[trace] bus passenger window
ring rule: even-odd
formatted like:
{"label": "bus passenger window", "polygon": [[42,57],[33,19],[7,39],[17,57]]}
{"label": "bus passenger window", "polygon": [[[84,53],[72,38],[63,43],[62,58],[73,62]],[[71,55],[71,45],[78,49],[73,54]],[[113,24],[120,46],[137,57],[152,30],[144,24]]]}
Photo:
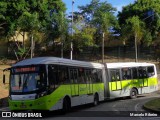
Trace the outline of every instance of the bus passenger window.
{"label": "bus passenger window", "polygon": [[147,74],[146,69],[145,67],[140,67],[138,70],[138,74],[140,79],[147,78]]}
{"label": "bus passenger window", "polygon": [[97,70],[97,75],[98,79],[97,77],[97,82],[102,82],[102,70],[98,69]]}
{"label": "bus passenger window", "polygon": [[143,78],[147,78],[147,72],[145,68],[143,70]]}
{"label": "bus passenger window", "polygon": [[76,84],[78,83],[78,70],[76,69],[70,69],[70,79],[71,83]]}
{"label": "bus passenger window", "polygon": [[122,79],[124,80],[131,79],[131,69],[127,68],[123,68],[122,71]]}
{"label": "bus passenger window", "polygon": [[132,68],[132,77],[133,79],[137,79],[138,77],[137,72],[137,68]]}
{"label": "bus passenger window", "polygon": [[147,67],[147,71],[148,77],[151,77],[155,75],[154,68],[152,65],[151,67]]}
{"label": "bus passenger window", "polygon": [[80,68],[78,72],[78,79],[79,83],[80,83],[84,84],[85,82],[84,78],[85,79],[84,69],[82,68]]}
{"label": "bus passenger window", "polygon": [[78,75],[77,70],[74,70],[74,79],[75,83],[78,83]]}
{"label": "bus passenger window", "polygon": [[111,70],[110,73],[111,77],[111,81],[114,82],[115,81],[119,81],[120,79],[120,75],[119,70]]}
{"label": "bus passenger window", "polygon": [[91,73],[92,77],[90,75],[90,77],[92,80],[92,82],[97,83],[102,82],[102,70],[98,69],[93,69]]}
{"label": "bus passenger window", "polygon": [[51,65],[49,65],[48,68],[48,78],[51,91],[58,87],[58,83],[59,85],[58,81],[57,72],[58,74],[57,70],[57,66]]}
{"label": "bus passenger window", "polygon": [[71,83],[74,83],[74,75],[73,70],[70,70],[70,79]]}
{"label": "bus passenger window", "polygon": [[96,81],[98,78],[97,77],[97,73],[96,69],[93,69],[92,71],[92,75],[93,83],[96,83]]}
{"label": "bus passenger window", "polygon": [[68,70],[69,69],[65,66],[60,66],[59,69],[59,80],[60,84],[64,84],[69,83]]}
{"label": "bus passenger window", "polygon": [[88,69],[84,71],[86,72],[85,73],[86,77],[85,76],[86,80],[86,83],[90,83],[91,81],[91,71],[92,70]]}

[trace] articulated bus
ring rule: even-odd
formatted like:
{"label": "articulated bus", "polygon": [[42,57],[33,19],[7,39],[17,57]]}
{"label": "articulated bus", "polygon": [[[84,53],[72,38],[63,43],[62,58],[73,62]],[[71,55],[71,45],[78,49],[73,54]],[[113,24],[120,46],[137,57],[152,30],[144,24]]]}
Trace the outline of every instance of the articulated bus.
{"label": "articulated bus", "polygon": [[11,110],[49,110],[49,111],[62,109],[64,112],[69,111],[71,107],[80,105],[84,104],[93,103],[93,105],[97,105],[99,101],[103,101],[109,99],[126,96],[130,96],[132,98],[136,98],[138,94],[149,93],[158,90],[158,84],[156,68],[154,64],[144,63],[108,63],[104,64],[72,60],[53,57],[37,57],[39,58],[27,59],[19,62],[15,64],[10,68],[4,70],[3,84],[5,81],[5,71],[8,70],[10,71],[9,89],[9,106]]}
{"label": "articulated bus", "polygon": [[156,68],[154,64],[146,63],[135,63],[129,62],[131,63],[109,63],[104,65],[106,66],[105,68],[107,76],[107,92],[108,94],[106,95],[110,98],[114,98],[126,96],[130,96],[132,98],[136,98],[138,94],[149,93],[153,92],[158,90],[158,84],[157,73]]}

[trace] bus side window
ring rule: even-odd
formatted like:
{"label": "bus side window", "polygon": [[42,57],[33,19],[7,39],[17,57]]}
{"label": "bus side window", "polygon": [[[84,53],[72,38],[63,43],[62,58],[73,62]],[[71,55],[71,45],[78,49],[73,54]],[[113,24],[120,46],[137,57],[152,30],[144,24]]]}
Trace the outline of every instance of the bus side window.
{"label": "bus side window", "polygon": [[151,67],[147,67],[147,73],[148,77],[151,77],[155,75],[154,66],[149,66]]}
{"label": "bus side window", "polygon": [[85,79],[84,69],[83,68],[79,68],[78,75],[78,79],[79,83],[80,83],[84,84],[85,82],[84,78]]}
{"label": "bus side window", "polygon": [[49,84],[51,89],[55,89],[58,85],[57,74],[57,68],[56,70],[57,66],[49,65],[48,68],[48,76]]}
{"label": "bus side window", "polygon": [[101,69],[97,69],[97,82],[102,82],[102,70]]}
{"label": "bus side window", "polygon": [[115,74],[115,72],[114,71],[110,71],[111,82],[112,82],[116,81]]}
{"label": "bus side window", "polygon": [[147,78],[148,77],[146,68],[143,68],[143,78]]}
{"label": "bus side window", "polygon": [[121,80],[120,79],[120,74],[119,70],[111,70],[110,73],[111,80],[112,82],[117,81]]}
{"label": "bus side window", "polygon": [[137,70],[137,68],[132,68],[132,79],[138,79]]}
{"label": "bus side window", "polygon": [[124,80],[131,79],[131,69],[129,68],[123,68],[122,71],[122,79]]}
{"label": "bus side window", "polygon": [[59,80],[60,84],[64,84],[69,83],[68,70],[69,69],[65,66],[60,66],[59,69]]}
{"label": "bus side window", "polygon": [[70,82],[73,83],[74,83],[74,75],[73,70],[70,70]]}
{"label": "bus side window", "polygon": [[78,82],[78,72],[76,68],[74,71],[74,80],[77,85]]}
{"label": "bus side window", "polygon": [[92,69],[89,74],[89,78],[90,82],[97,83],[103,82],[102,81],[102,70],[100,69]]}
{"label": "bus side window", "polygon": [[85,76],[86,80],[86,83],[90,83],[91,81],[91,70],[90,69],[86,69],[85,72],[86,78]]}
{"label": "bus side window", "polygon": [[73,84],[77,84],[78,82],[78,70],[76,69],[70,69],[70,82]]}
{"label": "bus side window", "polygon": [[143,73],[142,68],[138,68],[138,76],[140,79],[143,78],[143,74],[141,73]]}
{"label": "bus side window", "polygon": [[147,78],[147,72],[145,67],[140,67],[138,70],[138,75],[140,79]]}
{"label": "bus side window", "polygon": [[92,79],[93,83],[96,83],[98,78],[97,74],[97,70],[95,69],[93,69],[91,73],[92,75],[92,77],[93,81]]}

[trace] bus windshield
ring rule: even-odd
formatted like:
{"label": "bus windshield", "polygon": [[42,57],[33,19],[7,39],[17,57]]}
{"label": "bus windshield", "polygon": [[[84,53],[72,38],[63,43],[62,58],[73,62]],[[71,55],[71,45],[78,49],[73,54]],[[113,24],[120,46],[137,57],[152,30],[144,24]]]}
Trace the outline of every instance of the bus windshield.
{"label": "bus windshield", "polygon": [[[45,78],[46,78],[45,76],[45,72],[31,71],[28,70],[33,70],[28,68],[23,69],[25,68],[22,69],[22,67],[20,71],[19,69],[17,73],[17,71],[12,69],[13,72],[12,73],[10,79],[10,89],[11,93],[22,93],[33,92],[41,89],[45,87],[46,87],[46,83]],[[28,71],[26,71],[27,69]]]}

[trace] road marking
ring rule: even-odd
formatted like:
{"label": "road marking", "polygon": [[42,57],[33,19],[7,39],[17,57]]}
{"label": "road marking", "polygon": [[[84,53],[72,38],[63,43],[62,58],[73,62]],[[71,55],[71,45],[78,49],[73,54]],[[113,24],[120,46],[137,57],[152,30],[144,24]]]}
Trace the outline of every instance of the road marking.
{"label": "road marking", "polygon": [[[135,105],[135,111],[138,111],[138,107],[139,103]],[[140,116],[139,118],[142,120],[145,120]]]}
{"label": "road marking", "polygon": [[1,108],[0,111],[10,111],[9,107],[3,107],[5,108]]}

